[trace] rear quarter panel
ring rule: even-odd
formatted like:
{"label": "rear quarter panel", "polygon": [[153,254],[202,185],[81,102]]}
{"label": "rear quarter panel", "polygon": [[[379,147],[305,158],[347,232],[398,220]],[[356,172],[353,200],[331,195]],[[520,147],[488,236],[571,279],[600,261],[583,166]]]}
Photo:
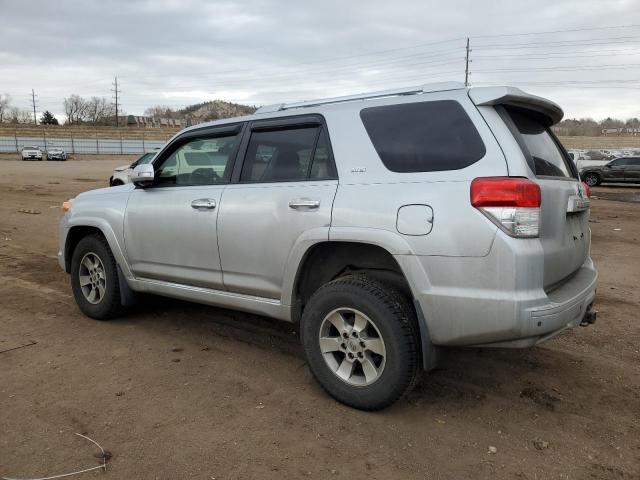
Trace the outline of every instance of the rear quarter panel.
{"label": "rear quarter panel", "polygon": [[[488,254],[497,228],[470,204],[470,183],[475,177],[509,175],[504,156],[492,133],[464,90],[460,90],[370,101],[335,105],[325,113],[338,170],[340,183],[334,204],[330,240],[364,241],[369,237],[379,237],[373,232],[381,230],[400,237],[398,242],[388,242],[387,248],[393,253],[410,253],[420,255],[466,256],[483,256]],[[451,99],[458,101],[472,120],[485,145],[486,153],[482,159],[464,169],[435,172],[395,173],[385,167],[372,144],[360,117],[361,109],[373,106]],[[399,234],[396,227],[398,209],[402,206],[411,204],[429,205],[433,210],[433,228],[428,235],[415,236]],[[408,251],[393,251],[403,245],[408,245]]]}

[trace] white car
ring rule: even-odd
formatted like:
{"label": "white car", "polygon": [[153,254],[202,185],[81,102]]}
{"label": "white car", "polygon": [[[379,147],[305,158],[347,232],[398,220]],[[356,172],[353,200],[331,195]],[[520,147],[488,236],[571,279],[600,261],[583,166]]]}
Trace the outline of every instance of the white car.
{"label": "white car", "polygon": [[151,162],[155,156],[157,152],[149,152],[144,154],[134,162],[132,164],[120,166],[115,168],[113,174],[109,180],[109,186],[116,186],[125,184],[130,183],[131,174],[134,168],[138,165],[146,164]]}
{"label": "white car", "polygon": [[42,151],[39,146],[23,146],[21,150],[22,160],[42,160],[43,156]]}

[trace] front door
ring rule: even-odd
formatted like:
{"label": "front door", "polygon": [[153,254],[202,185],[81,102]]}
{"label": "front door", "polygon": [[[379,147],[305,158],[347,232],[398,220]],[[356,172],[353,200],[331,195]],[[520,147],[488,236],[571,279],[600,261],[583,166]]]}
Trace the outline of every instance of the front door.
{"label": "front door", "polygon": [[244,161],[236,183],[229,185],[223,193],[218,223],[218,238],[225,286],[228,291],[276,299],[281,299],[285,267],[293,246],[310,230],[315,235],[328,235],[331,219],[332,206],[338,183],[325,126],[317,120],[315,124],[293,125],[275,125],[271,122],[254,122],[251,126],[251,134],[244,150]]}
{"label": "front door", "polygon": [[627,161],[627,158],[619,158],[610,162],[602,169],[603,177],[603,182],[611,181],[616,182],[623,182],[625,179],[625,173]]}
{"label": "front door", "polygon": [[217,220],[223,191],[229,180],[240,137],[239,126],[205,132],[199,136],[191,134],[175,141],[154,161],[155,179],[152,187],[134,189],[129,199],[124,220],[124,231],[126,254],[133,273],[136,277],[215,289],[224,289],[217,242]]}

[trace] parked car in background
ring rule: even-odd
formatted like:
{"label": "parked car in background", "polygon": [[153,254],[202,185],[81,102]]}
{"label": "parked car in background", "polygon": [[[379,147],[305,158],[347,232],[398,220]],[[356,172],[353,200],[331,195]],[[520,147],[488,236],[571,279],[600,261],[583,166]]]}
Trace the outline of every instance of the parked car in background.
{"label": "parked car in background", "polygon": [[550,128],[564,116],[557,104],[510,87],[469,87],[451,82],[367,94],[261,107],[254,115],[202,124],[182,131],[147,164],[138,164],[130,176],[131,184],[85,192],[65,204],[65,213],[60,225],[59,264],[71,277],[72,292],[81,312],[100,321],[117,317],[136,292],[151,293],[261,314],[298,324],[303,348],[311,373],[331,396],[352,407],[373,411],[390,405],[413,386],[421,370],[432,370],[441,347],[477,346],[522,348],[534,346],[569,328],[593,323],[597,274],[590,256],[589,201],[587,190]]}
{"label": "parked car in background", "polygon": [[590,186],[595,186],[604,183],[640,183],[640,156],[636,157],[624,157],[615,159],[601,166],[591,166],[583,168],[580,174],[582,179]]}
{"label": "parked car in background", "polygon": [[573,161],[576,165],[579,160],[590,160],[590,157],[587,156],[585,151],[583,150],[579,150],[571,149],[573,150],[568,150],[567,152],[569,156]]}
{"label": "parked car in background", "polygon": [[43,156],[42,151],[39,146],[23,146],[21,150],[22,160],[42,160]]}
{"label": "parked car in background", "polygon": [[47,160],[51,160],[66,161],[67,159],[67,154],[62,148],[54,146],[52,146],[48,148],[46,152]]}
{"label": "parked car in background", "polygon": [[109,180],[109,185],[112,186],[122,185],[130,182],[131,174],[133,170],[137,165],[146,164],[151,162],[155,156],[157,152],[149,152],[144,154],[134,162],[129,165],[125,165],[115,168],[113,174]]}
{"label": "parked car in background", "polygon": [[586,156],[587,156],[592,160],[609,160],[613,158],[611,155],[601,150],[590,150],[586,152]]}

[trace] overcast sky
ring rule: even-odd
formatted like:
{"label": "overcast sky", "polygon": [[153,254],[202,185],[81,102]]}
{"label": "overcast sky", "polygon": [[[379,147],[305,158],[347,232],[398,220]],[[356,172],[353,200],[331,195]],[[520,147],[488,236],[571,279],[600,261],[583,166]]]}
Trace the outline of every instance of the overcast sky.
{"label": "overcast sky", "polygon": [[[31,87],[37,92],[40,108],[62,116],[62,99],[72,93],[110,97],[114,75],[119,77],[122,107],[129,114],[141,114],[146,107],[159,104],[179,107],[213,98],[255,105],[377,90],[447,80],[464,81],[465,36],[471,37],[471,85],[511,84],[554,100],[564,108],[566,117],[640,116],[640,2],[636,0],[436,1],[418,0],[372,1],[325,0],[317,2],[275,0],[211,1],[186,0],[122,1],[22,1],[0,0],[0,93],[10,93],[16,106],[29,107]],[[533,34],[532,33],[576,30],[572,32]]]}

